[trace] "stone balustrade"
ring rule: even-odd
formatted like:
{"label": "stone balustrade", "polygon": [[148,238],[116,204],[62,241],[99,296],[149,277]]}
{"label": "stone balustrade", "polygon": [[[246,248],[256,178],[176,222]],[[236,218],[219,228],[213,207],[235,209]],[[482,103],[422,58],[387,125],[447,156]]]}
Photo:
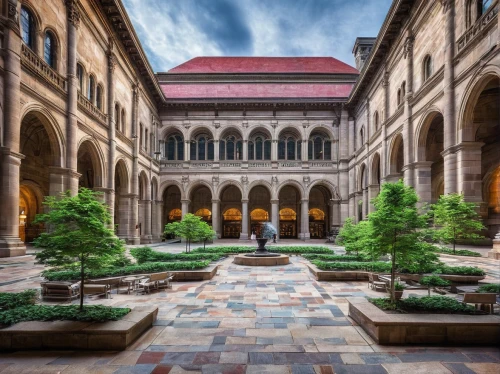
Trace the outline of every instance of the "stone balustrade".
{"label": "stone balustrade", "polygon": [[106,115],[86,98],[86,97],[79,92],[78,95],[78,107],[101,122],[106,125],[107,124]]}
{"label": "stone balustrade", "polygon": [[[240,169],[244,167],[250,169],[273,169],[273,161],[269,160],[251,160],[243,162],[244,161],[236,160],[231,161],[225,160],[220,161],[214,160],[205,160],[201,161],[197,160],[183,161],[176,161],[163,159],[159,160],[161,168],[165,170],[172,169],[180,169],[184,167],[184,164],[189,165],[189,169],[210,169],[214,168],[225,169]],[[337,163],[333,161],[310,160],[303,165],[303,161],[291,161],[277,160],[277,167],[280,169],[329,169],[333,169]]]}
{"label": "stone balustrade", "polygon": [[460,52],[472,43],[476,36],[480,34],[484,30],[491,25],[496,18],[498,13],[499,5],[497,4],[496,6],[492,7],[473,24],[457,41],[457,51]]}
{"label": "stone balustrade", "polygon": [[67,89],[67,82],[65,78],[57,72],[44,61],[33,52],[29,47],[22,43],[21,56],[21,61],[22,65],[33,73],[40,77],[45,81],[51,86],[61,92],[66,93]]}

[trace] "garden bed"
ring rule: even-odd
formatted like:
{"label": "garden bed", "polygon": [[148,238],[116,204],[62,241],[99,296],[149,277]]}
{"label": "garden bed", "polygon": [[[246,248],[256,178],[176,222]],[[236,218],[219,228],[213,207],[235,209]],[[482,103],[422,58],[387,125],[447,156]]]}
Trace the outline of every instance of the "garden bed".
{"label": "garden bed", "polygon": [[495,315],[467,315],[445,314],[393,314],[387,313],[371,303],[367,299],[359,297],[347,298],[349,306],[349,314],[378,344],[387,345],[420,344],[458,345],[466,344],[471,345],[495,345],[500,344],[500,317]]}

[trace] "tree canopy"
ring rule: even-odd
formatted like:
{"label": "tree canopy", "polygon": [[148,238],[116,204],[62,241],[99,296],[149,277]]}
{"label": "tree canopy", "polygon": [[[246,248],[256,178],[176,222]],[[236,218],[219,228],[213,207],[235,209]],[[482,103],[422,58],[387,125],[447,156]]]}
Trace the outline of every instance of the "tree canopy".
{"label": "tree canopy", "polygon": [[205,241],[214,237],[215,233],[211,227],[199,217],[193,214],[189,213],[183,217],[182,221],[178,222],[174,222],[170,223],[165,226],[165,233],[173,234],[186,240],[186,252],[189,252],[190,248],[191,241],[201,240]]}

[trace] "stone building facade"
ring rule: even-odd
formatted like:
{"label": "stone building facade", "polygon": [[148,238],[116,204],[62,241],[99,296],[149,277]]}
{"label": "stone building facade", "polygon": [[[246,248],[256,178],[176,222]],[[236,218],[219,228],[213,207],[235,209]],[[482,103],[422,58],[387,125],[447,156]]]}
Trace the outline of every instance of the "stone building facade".
{"label": "stone building facade", "polygon": [[32,224],[35,215],[43,211],[43,197],[68,190],[75,194],[81,185],[100,191],[111,210],[118,236],[130,243],[159,241],[164,224],[192,211],[211,223],[220,237],[247,239],[266,220],[277,225],[281,237],[306,239],[323,236],[333,226],[338,226],[350,215],[362,220],[373,208],[368,201],[378,193],[381,182],[402,179],[417,190],[423,202],[434,202],[441,193],[463,192],[467,200],[479,203],[491,237],[500,229],[500,166],[499,89],[500,69],[498,0],[394,0],[377,38],[359,38],[354,48],[357,70],[331,58],[287,58],[265,59],[197,58],[165,73],[154,75],[121,0],[0,0],[0,204],[0,257],[25,254],[25,242],[31,242],[43,228]]}

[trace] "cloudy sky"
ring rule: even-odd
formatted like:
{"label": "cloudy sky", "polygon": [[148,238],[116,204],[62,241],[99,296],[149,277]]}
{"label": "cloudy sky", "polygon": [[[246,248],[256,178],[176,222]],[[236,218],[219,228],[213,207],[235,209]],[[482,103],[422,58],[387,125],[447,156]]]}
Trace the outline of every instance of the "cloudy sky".
{"label": "cloudy sky", "polygon": [[392,0],[123,0],[127,10],[155,72],[166,71],[194,57],[201,56],[332,56],[353,66],[355,62],[351,53],[356,36],[376,36],[390,6]]}

